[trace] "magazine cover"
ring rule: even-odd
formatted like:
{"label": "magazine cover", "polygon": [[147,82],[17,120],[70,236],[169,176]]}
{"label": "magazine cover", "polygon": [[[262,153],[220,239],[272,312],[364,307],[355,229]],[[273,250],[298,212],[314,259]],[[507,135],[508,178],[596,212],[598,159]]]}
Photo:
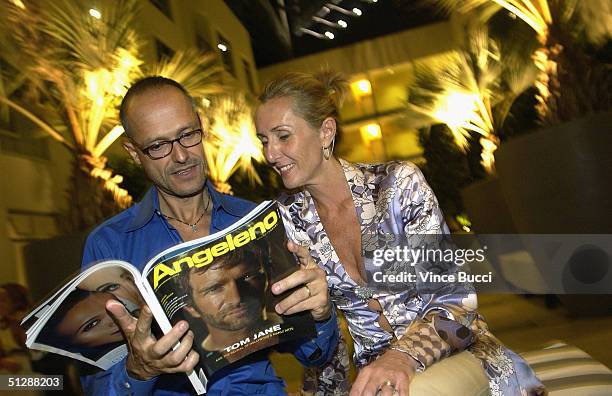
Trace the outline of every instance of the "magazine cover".
{"label": "magazine cover", "polygon": [[276,203],[267,203],[255,216],[228,232],[207,239],[204,243],[190,244],[163,252],[145,268],[144,277],[168,319],[173,324],[185,319],[194,333],[194,348],[200,355],[199,364],[208,376],[221,368],[254,352],[286,341],[315,335],[314,322],[309,312],[280,317],[274,310],[274,306],[293,291],[274,297],[269,286],[298,269],[296,258],[286,248],[287,241],[280,211]]}

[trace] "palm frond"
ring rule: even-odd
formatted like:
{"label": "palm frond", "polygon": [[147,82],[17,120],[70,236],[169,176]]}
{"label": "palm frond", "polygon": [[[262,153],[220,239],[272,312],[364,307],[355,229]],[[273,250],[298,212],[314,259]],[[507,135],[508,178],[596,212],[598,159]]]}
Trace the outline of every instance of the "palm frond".
{"label": "palm frond", "polygon": [[7,98],[3,96],[0,96],[0,102],[8,106],[21,114],[31,121],[39,127],[46,132],[53,138],[65,146],[70,149],[74,149],[74,146],[69,142],[59,133],[52,127],[44,121],[23,107]]}
{"label": "palm frond", "polygon": [[[455,142],[462,151],[467,151],[474,136],[480,136],[481,154],[481,162],[488,173],[493,173],[494,152],[500,143],[496,135],[496,128],[502,124],[514,99],[525,89],[533,83],[535,72],[532,64],[519,57],[512,59],[516,64],[508,64],[502,57],[502,46],[490,37],[486,29],[480,27],[469,32],[465,50],[461,52],[454,52],[415,64],[416,84],[409,89],[408,118],[420,123],[427,118],[430,125],[445,124],[451,132]],[[530,74],[522,73],[531,70]]]}
{"label": "palm frond", "polygon": [[469,12],[481,6],[486,4],[492,0],[425,0],[426,2],[434,5],[440,8],[441,11],[448,13],[456,12],[465,13]]}
{"label": "palm frond", "polygon": [[264,160],[261,143],[256,136],[253,121],[253,108],[248,104],[243,95],[227,95],[215,99],[205,113],[209,123],[209,135],[205,142],[205,152],[209,168],[210,178],[217,182],[225,183],[234,172],[240,169],[247,175],[252,182],[262,183],[252,164],[253,160],[260,162]]}
{"label": "palm frond", "polygon": [[459,147],[466,151],[469,144],[467,139],[474,132],[486,137],[493,133],[493,124],[491,110],[491,103],[495,98],[495,93],[498,89],[498,78],[501,72],[499,54],[496,44],[489,39],[485,30],[479,30],[472,35],[468,48],[464,53],[453,53],[428,61],[419,63],[414,67],[418,85],[411,88],[408,110],[413,114],[429,117],[432,123],[443,123],[449,127]]}
{"label": "palm frond", "polygon": [[178,52],[171,58],[162,60],[159,64],[155,65],[150,69],[146,70],[146,74],[153,75],[157,75],[173,79],[183,85],[188,92],[195,98],[200,99],[210,99],[210,96],[227,92],[227,88],[222,84],[221,79],[222,73],[224,69],[218,61],[217,57],[213,52],[203,53],[192,49]]}
{"label": "palm frond", "polygon": [[136,2],[132,0],[105,3],[101,10],[104,19],[100,20],[90,17],[82,7],[80,3],[67,0],[60,0],[50,4],[45,9],[40,29],[43,33],[56,40],[58,44],[55,47],[57,60],[74,64],[83,69],[95,69],[107,67],[119,47],[137,53],[138,45],[135,34],[132,28],[133,18],[137,10]]}

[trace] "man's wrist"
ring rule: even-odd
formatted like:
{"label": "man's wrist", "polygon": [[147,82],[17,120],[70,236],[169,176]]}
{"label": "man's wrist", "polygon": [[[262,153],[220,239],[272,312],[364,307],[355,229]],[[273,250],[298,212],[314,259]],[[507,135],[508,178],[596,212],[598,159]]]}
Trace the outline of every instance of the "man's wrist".
{"label": "man's wrist", "polygon": [[159,377],[155,376],[149,379],[139,379],[135,377],[128,371],[127,360],[126,360],[121,374],[116,377],[115,382],[120,394],[131,394],[140,395],[153,394],[154,388]]}
{"label": "man's wrist", "polygon": [[126,372],[129,378],[139,381],[148,381],[157,376],[149,373],[144,368],[140,367],[134,367],[135,365],[133,361],[128,357],[126,364]]}

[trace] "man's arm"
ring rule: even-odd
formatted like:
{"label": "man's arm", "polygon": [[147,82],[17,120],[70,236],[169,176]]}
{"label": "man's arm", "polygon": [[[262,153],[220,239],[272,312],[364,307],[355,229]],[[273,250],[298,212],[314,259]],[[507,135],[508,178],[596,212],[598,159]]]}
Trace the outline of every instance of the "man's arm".
{"label": "man's arm", "polygon": [[307,367],[318,366],[325,364],[331,359],[333,355],[339,340],[339,329],[335,309],[329,318],[322,322],[315,322],[316,336],[309,340],[298,343],[291,343],[281,344],[277,350],[281,352],[288,352],[293,354],[301,364]]}
{"label": "man's arm", "polygon": [[138,395],[153,394],[154,388],[157,381],[157,377],[147,381],[140,381],[132,378],[127,374],[126,367],[126,360],[125,358],[107,370],[93,375],[85,376],[81,377],[81,383],[84,394],[93,396],[120,395],[131,394]]}

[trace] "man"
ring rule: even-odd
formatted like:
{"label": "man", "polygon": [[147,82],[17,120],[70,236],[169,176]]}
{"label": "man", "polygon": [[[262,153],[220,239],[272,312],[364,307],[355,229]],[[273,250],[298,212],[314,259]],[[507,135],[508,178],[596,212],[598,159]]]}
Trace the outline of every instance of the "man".
{"label": "man", "polygon": [[[183,241],[192,240],[226,228],[254,208],[253,203],[218,193],[207,180],[202,140],[204,132],[191,98],[180,84],[162,77],[148,77],[134,84],[127,92],[121,104],[120,115],[127,137],[124,147],[154,185],[141,202],[105,222],[89,235],[84,249],[83,266],[102,259],[123,259],[142,269],[148,260],[161,251]],[[132,317],[119,302],[108,301],[106,308],[123,332],[128,345],[128,356],[107,371],[81,378],[86,394],[155,394],[174,395],[194,393],[184,373],[191,371],[200,357],[192,349],[193,335],[185,321],[177,322],[169,333],[158,339],[151,334],[152,313],[145,304],[137,320]],[[271,286],[274,294],[302,285],[275,307],[279,315],[309,310],[317,322],[317,337],[297,345],[293,353],[304,365],[317,365],[326,361],[333,351],[338,337],[335,315],[329,303],[325,273],[314,264],[306,251],[291,243],[288,247],[300,257],[301,269]],[[235,395],[260,393],[272,395],[284,394],[283,381],[275,376],[266,356],[242,364],[232,365],[220,370],[209,379],[208,395],[229,394]],[[179,340],[182,345],[175,350],[171,349]]]}
{"label": "man", "polygon": [[[254,241],[237,250],[231,251],[216,259],[209,265],[197,268],[193,267],[180,273],[179,281],[187,296],[187,304],[183,309],[192,317],[197,319],[205,325],[207,336],[195,348],[200,354],[200,358],[207,357],[212,367],[216,368],[224,363],[236,361],[253,351],[253,347],[240,348],[229,354],[224,349],[242,340],[252,337],[256,329],[263,329],[283,322],[279,316],[266,310],[266,293],[268,282],[265,268],[269,266],[269,249],[267,243],[260,241]],[[259,349],[275,344],[279,337],[270,337],[258,341],[255,345]],[[197,332],[198,326],[194,324],[191,329]]]}

